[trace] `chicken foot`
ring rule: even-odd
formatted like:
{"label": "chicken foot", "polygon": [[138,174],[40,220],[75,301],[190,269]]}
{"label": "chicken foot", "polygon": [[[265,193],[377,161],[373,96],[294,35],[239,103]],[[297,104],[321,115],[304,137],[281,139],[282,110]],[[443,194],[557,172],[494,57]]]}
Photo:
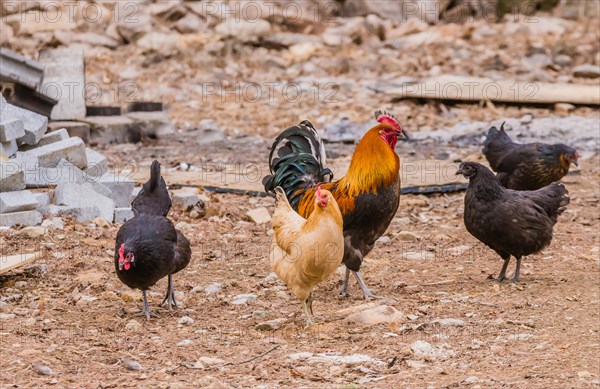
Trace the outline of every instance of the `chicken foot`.
{"label": "chicken foot", "polygon": [[158,317],[158,315],[150,311],[150,308],[147,299],[146,290],[143,290],[143,302],[144,306],[143,310],[135,314],[134,316],[146,316],[147,320],[149,320],[151,316],[154,317]]}
{"label": "chicken foot", "polygon": [[506,272],[508,265],[510,261],[510,256],[509,254],[506,258],[502,258],[504,259],[504,263],[502,267],[501,271],[497,279],[495,279],[499,282],[504,282],[502,281],[506,280]]}
{"label": "chicken foot", "polygon": [[379,299],[380,297],[373,294],[372,292],[367,286],[360,272],[361,271],[352,271],[358,283],[361,288],[365,300],[375,299]]}
{"label": "chicken foot", "polygon": [[313,313],[312,304],[313,300],[312,293],[310,293],[307,299],[302,302],[307,322],[306,328],[307,328],[315,324],[314,320],[313,319]]}
{"label": "chicken foot", "polygon": [[174,289],[172,281],[172,276],[170,273],[168,276],[168,286],[166,294],[161,304],[161,306],[167,305],[169,311],[171,311],[173,306],[178,309],[178,306],[175,299]]}
{"label": "chicken foot", "polygon": [[341,297],[349,297],[350,295],[348,291],[349,279],[350,272],[352,272],[361,288],[365,300],[377,299],[381,297],[374,295],[370,289],[367,286],[360,272],[351,271],[350,269],[346,268],[346,271],[342,287],[339,293]]}

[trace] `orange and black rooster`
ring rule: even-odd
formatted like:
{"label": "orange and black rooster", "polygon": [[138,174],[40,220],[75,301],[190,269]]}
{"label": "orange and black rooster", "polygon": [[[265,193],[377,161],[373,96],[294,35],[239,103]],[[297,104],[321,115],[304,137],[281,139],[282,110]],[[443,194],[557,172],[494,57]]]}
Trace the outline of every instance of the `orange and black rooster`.
{"label": "orange and black rooster", "polygon": [[504,123],[499,130],[495,127],[490,128],[484,142],[483,152],[491,167],[497,174],[497,178],[504,187],[515,190],[536,190],[558,181],[568,173],[571,163],[577,165],[578,155],[576,150],[563,144],[550,145],[541,143],[518,144],[513,142],[503,129]]}
{"label": "orange and black rooster", "polygon": [[282,132],[275,140],[270,152],[269,161],[271,175],[266,176],[263,181],[267,193],[274,194],[275,188],[282,187],[291,205],[302,217],[307,218],[314,211],[315,193],[318,187],[330,191],[338,204],[343,218],[344,246],[343,262],[347,268],[340,295],[348,296],[348,287],[349,275],[352,271],[358,282],[366,299],[374,297],[364,281],[359,271],[364,257],[371,251],[376,240],[383,235],[394,217],[398,208],[400,195],[399,158],[394,149],[399,136],[407,137],[400,124],[394,117],[385,112],[377,111],[374,118],[380,123],[367,131],[357,146],[353,156],[346,176],[335,182],[330,182],[333,175],[330,169],[324,167],[326,161],[324,145],[312,124],[307,120]]}

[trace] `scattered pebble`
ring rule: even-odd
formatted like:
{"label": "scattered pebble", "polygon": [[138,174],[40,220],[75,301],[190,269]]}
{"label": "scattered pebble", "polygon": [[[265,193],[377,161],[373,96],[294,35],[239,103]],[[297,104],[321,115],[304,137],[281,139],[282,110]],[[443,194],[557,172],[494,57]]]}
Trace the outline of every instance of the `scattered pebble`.
{"label": "scattered pebble", "polygon": [[286,323],[287,319],[283,318],[277,318],[279,319],[275,319],[257,324],[256,327],[257,330],[268,331],[272,331],[276,330],[280,328]]}
{"label": "scattered pebble", "polygon": [[183,316],[183,317],[179,319],[178,323],[182,325],[190,325],[194,323],[194,319],[188,316]]}
{"label": "scattered pebble", "polygon": [[188,346],[193,344],[193,341],[189,339],[185,339],[177,343],[177,346]]}
{"label": "scattered pebble", "polygon": [[137,371],[141,370],[142,368],[141,364],[138,361],[131,359],[126,358],[121,360],[123,364],[128,370]]}
{"label": "scattered pebble", "polygon": [[256,300],[257,299],[257,295],[253,294],[242,294],[234,296],[231,303],[235,305],[245,305],[250,301]]}
{"label": "scattered pebble", "polygon": [[34,364],[33,363],[33,368],[36,373],[42,375],[52,375],[53,373],[52,369],[48,366],[44,364],[38,363]]}
{"label": "scattered pebble", "polygon": [[259,207],[261,208],[256,208],[251,210],[246,213],[250,220],[257,224],[261,224],[268,223],[271,221],[271,216],[268,211],[265,207]]}

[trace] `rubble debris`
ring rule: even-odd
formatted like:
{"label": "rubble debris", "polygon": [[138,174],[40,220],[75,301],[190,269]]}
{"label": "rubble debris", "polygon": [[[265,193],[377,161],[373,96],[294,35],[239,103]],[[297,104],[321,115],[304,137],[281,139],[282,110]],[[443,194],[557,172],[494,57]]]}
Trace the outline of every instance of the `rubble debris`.
{"label": "rubble debris", "polygon": [[86,115],[85,92],[84,56],[83,47],[73,47],[46,49],[39,52],[39,61],[44,65],[44,74],[41,89],[45,94],[58,100],[58,102],[53,108],[50,117],[53,120],[74,120],[83,118]]}
{"label": "rubble debris", "polygon": [[24,173],[20,168],[18,164],[12,161],[1,161],[0,166],[0,192],[18,191],[19,190],[25,189],[25,177]]}
{"label": "rubble debris", "polygon": [[93,177],[98,177],[103,175],[108,172],[108,161],[106,157],[92,149],[88,147],[85,151],[87,162],[87,166],[83,169],[86,174]]}
{"label": "rubble debris", "polygon": [[62,159],[67,160],[82,170],[87,167],[87,160],[84,142],[79,138],[68,138],[68,139],[52,143],[23,152],[17,152],[17,159],[21,158],[28,162],[32,161],[34,166],[45,167],[56,167]]}
{"label": "rubble debris", "polygon": [[60,130],[48,133],[44,135],[36,145],[32,146],[25,146],[21,147],[21,151],[26,151],[53,143],[68,139],[69,135],[65,128]]}
{"label": "rubble debris", "polygon": [[70,137],[78,137],[82,139],[85,144],[88,144],[90,139],[90,125],[87,123],[76,121],[52,121],[48,123],[48,132],[56,131],[62,129],[66,129]]}
{"label": "rubble debris", "polygon": [[34,145],[38,143],[42,136],[46,133],[48,120],[47,117],[40,115],[36,113],[16,106],[11,104],[3,104],[2,119],[5,120],[14,119],[22,121],[25,134],[16,141],[20,144]]}
{"label": "rubble debris", "polygon": [[22,266],[42,257],[43,251],[38,251],[40,252],[19,254],[7,256],[2,255],[2,259],[0,262],[0,275],[8,271]]}
{"label": "rubble debris", "polygon": [[0,123],[0,141],[4,143],[11,141],[15,141],[21,137],[25,136],[24,126],[22,121],[18,119],[3,119]]}
{"label": "rubble debris", "polygon": [[12,51],[5,48],[0,48],[0,80],[21,84],[35,90],[41,85],[44,74],[44,67],[41,63],[26,58]]}
{"label": "rubble debris", "polygon": [[100,143],[136,143],[141,140],[141,136],[133,119],[126,116],[88,116],[82,120],[90,125],[91,138]]}
{"label": "rubble debris", "polygon": [[111,199],[96,192],[88,187],[80,184],[68,182],[62,182],[57,186],[55,191],[56,205],[60,205],[81,208],[89,208],[96,209],[97,213],[92,220],[99,216],[108,221],[112,221],[114,216],[114,201]]}
{"label": "rubble debris", "polygon": [[135,112],[130,112],[126,114],[126,117],[132,119],[135,124],[137,129],[136,132],[142,135],[155,139],[159,139],[173,133],[174,131],[173,125],[167,114],[161,111],[150,112],[148,111],[139,111]]}
{"label": "rubble debris", "polygon": [[0,213],[7,213],[25,211],[32,210],[38,207],[38,203],[37,198],[33,195],[31,191],[27,190],[21,191],[4,192],[0,193]]}
{"label": "rubble debris", "polygon": [[110,197],[114,202],[116,208],[129,207],[133,199],[132,194],[134,188],[135,182],[127,177],[123,177],[109,172],[98,178],[97,182],[108,188],[111,192]]}
{"label": "rubble debris", "polygon": [[116,207],[114,211],[114,223],[123,223],[129,220],[134,217],[134,213],[130,207]]}
{"label": "rubble debris", "polygon": [[11,227],[17,225],[28,226],[32,226],[39,225],[42,221],[42,214],[35,210],[26,211],[9,213],[4,213],[0,214],[0,226]]}

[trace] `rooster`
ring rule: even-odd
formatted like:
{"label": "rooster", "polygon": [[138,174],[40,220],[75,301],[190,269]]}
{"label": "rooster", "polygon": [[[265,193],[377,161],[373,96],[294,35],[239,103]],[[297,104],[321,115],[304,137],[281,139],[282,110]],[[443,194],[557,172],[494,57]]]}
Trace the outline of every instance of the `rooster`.
{"label": "rooster", "polygon": [[578,154],[576,150],[563,144],[557,144],[551,145],[540,143],[518,144],[513,142],[503,129],[504,123],[499,130],[495,127],[490,128],[484,143],[483,153],[487,159],[491,167],[495,171],[501,184],[507,188],[517,190],[535,190],[546,186],[553,182],[558,181],[567,174],[572,163],[578,165]]}
{"label": "rooster", "polygon": [[160,164],[156,159],[151,166],[151,177],[142,187],[138,194],[131,204],[134,215],[142,214],[153,215],[166,216],[171,208],[171,201],[165,181],[161,176],[161,171]]}
{"label": "rooster", "polygon": [[149,319],[152,314],[147,301],[146,291],[159,280],[168,275],[168,286],[166,295],[161,305],[167,304],[169,311],[173,307],[177,307],[172,279],[172,275],[184,269],[189,263],[191,256],[191,250],[190,243],[181,231],[177,230],[169,219],[161,215],[169,210],[165,208],[166,198],[170,200],[164,181],[160,175],[160,165],[157,161],[153,161],[151,179],[145,186],[158,188],[161,182],[166,190],[159,196],[149,196],[144,199],[143,205],[135,216],[122,225],[117,234],[115,248],[114,262],[116,274],[121,281],[129,287],[142,290],[143,294],[144,307],[141,313]]}
{"label": "rooster", "polygon": [[[394,217],[398,208],[400,195],[399,158],[394,149],[399,136],[407,137],[398,121],[388,113],[377,111],[374,116],[379,124],[367,131],[356,147],[346,176],[335,182],[331,182],[333,174],[330,169],[325,168],[326,159],[324,145],[313,125],[307,120],[282,132],[274,141],[269,156],[270,174],[263,179],[266,192],[272,195],[276,187],[282,187],[292,208],[303,218],[308,218],[314,210],[315,195],[318,187],[329,191],[337,202],[343,218],[344,248],[343,262],[347,268],[340,294],[345,297],[349,296],[348,291],[349,273],[353,273],[361,288],[365,299],[374,297],[364,281],[360,269],[363,259],[372,249],[376,240],[383,235]],[[278,148],[277,159],[273,156]]]}
{"label": "rooster", "polygon": [[292,209],[282,188],[276,187],[277,206],[273,216],[274,239],[271,250],[271,264],[273,270],[285,283],[302,303],[307,321],[307,326],[313,325],[312,312],[312,292],[317,284],[327,279],[335,271],[342,261],[344,249],[343,225],[342,216],[335,200],[329,191],[318,188],[314,198],[313,211],[307,219],[302,217]]}
{"label": "rooster", "polygon": [[568,193],[564,185],[555,182],[543,188],[533,191],[517,191],[504,188],[488,168],[478,163],[472,162],[462,162],[456,174],[461,174],[470,180],[465,197],[464,212],[464,222],[467,229],[472,235],[498,253],[504,261],[502,268],[497,280],[503,282],[506,278],[506,271],[512,254],[516,259],[516,269],[512,282],[519,282],[520,275],[521,257],[539,252],[550,244],[553,234],[553,227],[557,222],[558,217],[569,203]]}

